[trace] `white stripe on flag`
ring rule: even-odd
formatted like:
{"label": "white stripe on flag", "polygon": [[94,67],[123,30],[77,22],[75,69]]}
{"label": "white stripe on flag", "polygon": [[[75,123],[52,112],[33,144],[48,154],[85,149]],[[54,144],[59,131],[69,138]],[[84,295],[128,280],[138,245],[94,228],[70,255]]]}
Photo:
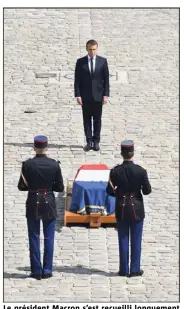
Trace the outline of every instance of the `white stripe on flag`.
{"label": "white stripe on flag", "polygon": [[79,173],[76,178],[75,181],[103,181],[108,182],[110,170],[80,170]]}

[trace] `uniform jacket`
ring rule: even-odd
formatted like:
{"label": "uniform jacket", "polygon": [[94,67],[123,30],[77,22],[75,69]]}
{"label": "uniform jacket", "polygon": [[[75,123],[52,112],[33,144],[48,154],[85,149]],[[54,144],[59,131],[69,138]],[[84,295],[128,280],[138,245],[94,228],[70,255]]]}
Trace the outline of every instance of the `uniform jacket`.
{"label": "uniform jacket", "polygon": [[35,157],[26,161],[22,163],[22,168],[20,178],[18,184],[18,189],[21,191],[28,191],[28,194],[26,204],[26,217],[32,217],[38,219],[40,218],[45,219],[50,219],[55,218],[57,214],[56,209],[55,197],[53,191],[59,192],[63,192],[64,188],[62,175],[60,167],[59,162],[44,155],[36,155]]}
{"label": "uniform jacket", "polygon": [[146,170],[141,167],[142,166],[137,165],[132,161],[124,161],[122,164],[117,166],[110,171],[109,181],[107,186],[106,191],[109,195],[117,197],[116,198],[115,213],[117,221],[130,221],[131,223],[139,221],[145,218],[145,213],[142,192],[145,196],[151,193],[151,187]]}
{"label": "uniform jacket", "polygon": [[98,102],[102,102],[103,95],[104,96],[109,96],[109,73],[108,66],[106,58],[104,58],[100,56],[96,56],[96,59],[95,70],[93,74],[91,74],[89,69],[88,62],[88,55],[77,60],[75,70],[75,81],[74,83],[75,97],[81,97],[84,104],[88,104],[93,102],[94,101]]}

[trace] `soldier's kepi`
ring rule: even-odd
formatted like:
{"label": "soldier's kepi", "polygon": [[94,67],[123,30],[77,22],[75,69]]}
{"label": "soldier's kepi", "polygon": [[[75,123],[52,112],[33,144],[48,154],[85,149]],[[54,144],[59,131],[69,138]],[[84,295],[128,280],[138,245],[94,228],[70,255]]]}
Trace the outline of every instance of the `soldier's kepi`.
{"label": "soldier's kepi", "polygon": [[[34,149],[36,153],[36,156],[23,162],[21,173],[18,185],[18,189],[21,191],[28,191],[28,194],[26,204],[26,212],[30,249],[31,277],[38,279],[52,277],[53,252],[54,246],[54,236],[56,220],[56,208],[55,197],[53,191],[60,192],[64,190],[63,180],[60,167],[59,162],[46,156],[46,153],[48,145],[48,137],[41,135],[34,137]],[[40,233],[40,218],[43,222],[44,240],[44,255],[43,268],[40,259],[40,245],[38,236]]]}
{"label": "soldier's kepi", "polygon": [[[122,164],[117,166],[111,170],[108,184],[106,190],[109,195],[116,197],[115,212],[117,222],[117,226],[119,243],[120,260],[119,275],[124,276],[139,276],[143,274],[143,272],[140,268],[141,246],[143,225],[143,221],[145,216],[144,206],[142,194],[147,194],[151,193],[151,186],[149,182],[146,170],[132,161],[134,154],[134,142],[131,140],[124,140],[121,144],[121,154],[124,160]],[[130,270],[129,268],[129,230],[131,234],[131,257]]]}
{"label": "soldier's kepi", "polygon": [[48,147],[48,138],[45,136],[42,135],[34,137],[34,147],[36,148],[43,149]]}
{"label": "soldier's kepi", "polygon": [[125,153],[131,153],[130,157],[134,155],[134,142],[131,140],[125,140],[121,142],[121,154],[123,155]]}

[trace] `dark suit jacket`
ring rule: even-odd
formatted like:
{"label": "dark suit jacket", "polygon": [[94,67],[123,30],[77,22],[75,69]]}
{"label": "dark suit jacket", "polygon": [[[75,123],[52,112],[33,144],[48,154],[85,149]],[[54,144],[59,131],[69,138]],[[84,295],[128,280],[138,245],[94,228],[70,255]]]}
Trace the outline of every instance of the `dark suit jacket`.
{"label": "dark suit jacket", "polygon": [[[122,220],[128,221],[133,219],[133,223],[134,222],[144,219],[145,215],[144,205],[142,193],[145,195],[151,194],[151,187],[146,170],[140,166],[133,163],[133,161],[124,161],[123,164],[117,166],[110,171],[110,176],[106,191],[110,195],[116,197],[115,213],[117,221],[124,221]],[[129,197],[134,196],[131,198]]]}
{"label": "dark suit jacket", "polygon": [[77,60],[75,70],[75,81],[74,83],[75,97],[81,97],[84,103],[90,103],[91,101],[102,102],[103,95],[104,96],[109,96],[109,73],[108,66],[106,58],[104,58],[100,56],[96,56],[96,59],[95,70],[93,75],[91,75],[88,64],[88,55]]}

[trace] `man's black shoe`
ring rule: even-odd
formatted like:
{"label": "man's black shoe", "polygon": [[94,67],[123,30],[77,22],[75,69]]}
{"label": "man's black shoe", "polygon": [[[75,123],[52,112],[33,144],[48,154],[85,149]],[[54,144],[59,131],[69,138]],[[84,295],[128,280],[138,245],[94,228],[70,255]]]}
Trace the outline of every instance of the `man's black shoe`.
{"label": "man's black shoe", "polygon": [[142,276],[144,272],[145,271],[141,270],[138,272],[134,272],[130,273],[130,277]]}
{"label": "man's black shoe", "polygon": [[84,148],[85,153],[86,152],[92,149],[93,147],[92,142],[89,142],[89,144],[88,142]]}
{"label": "man's black shoe", "polygon": [[99,151],[100,150],[99,143],[95,142],[94,144],[94,148],[93,146],[94,151]]}
{"label": "man's black shoe", "polygon": [[124,273],[119,271],[118,274],[120,276],[129,277],[129,273]]}
{"label": "man's black shoe", "polygon": [[51,272],[50,274],[43,274],[42,277],[43,279],[47,279],[53,276]]}
{"label": "man's black shoe", "polygon": [[29,277],[32,278],[36,279],[37,280],[41,280],[42,278],[42,276],[40,275],[30,274]]}

